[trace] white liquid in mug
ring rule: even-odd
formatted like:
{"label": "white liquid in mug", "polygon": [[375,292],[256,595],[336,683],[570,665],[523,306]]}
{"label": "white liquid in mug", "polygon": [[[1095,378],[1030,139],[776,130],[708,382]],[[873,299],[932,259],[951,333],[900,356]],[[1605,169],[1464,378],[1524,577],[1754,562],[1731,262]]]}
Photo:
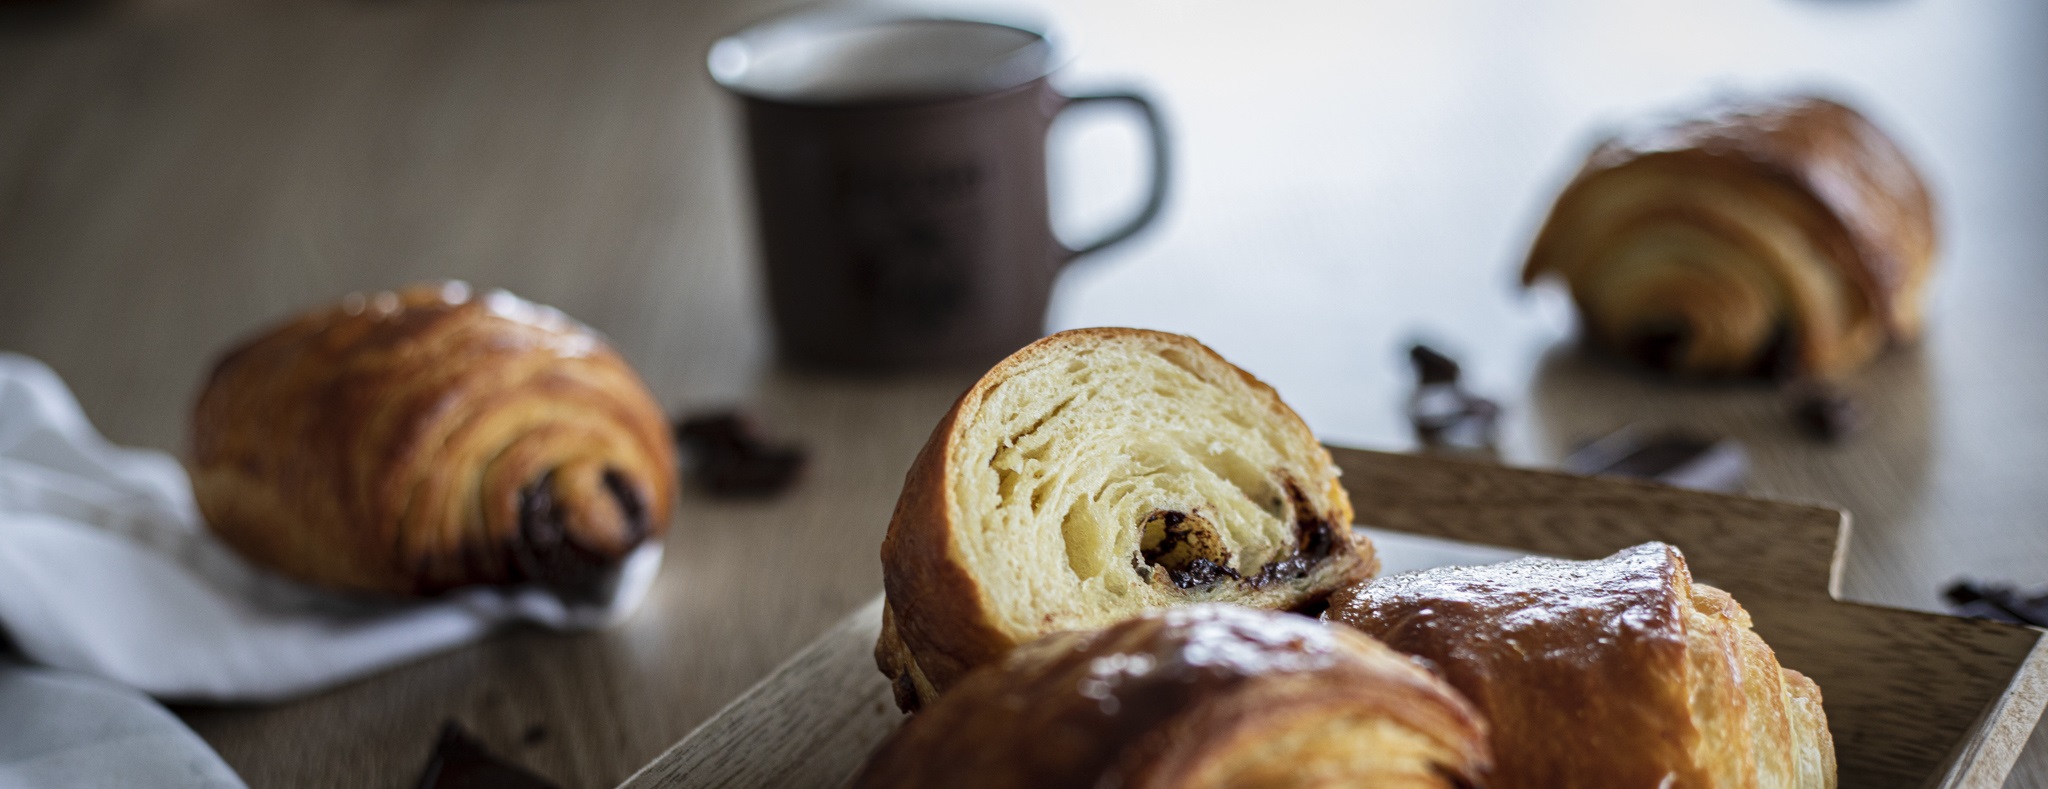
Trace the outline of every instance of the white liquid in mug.
{"label": "white liquid in mug", "polygon": [[879,20],[831,29],[795,25],[756,36],[741,36],[720,41],[709,55],[714,78],[739,93],[786,101],[827,103],[962,96],[1010,87],[1044,75],[1050,66],[1050,47],[1042,36],[1020,29],[993,24],[937,19]]}

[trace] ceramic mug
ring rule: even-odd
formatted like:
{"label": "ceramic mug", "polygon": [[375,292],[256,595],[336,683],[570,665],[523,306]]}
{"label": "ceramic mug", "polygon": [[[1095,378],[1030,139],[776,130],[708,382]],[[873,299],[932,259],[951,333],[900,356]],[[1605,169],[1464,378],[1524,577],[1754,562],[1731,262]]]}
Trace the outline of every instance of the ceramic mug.
{"label": "ceramic mug", "polygon": [[[841,11],[806,13],[767,21],[717,41],[707,62],[714,80],[741,99],[769,306],[782,359],[801,367],[870,370],[988,364],[1041,336],[1053,281],[1065,264],[1130,238],[1157,217],[1167,189],[1167,145],[1158,112],[1144,97],[1132,93],[1068,96],[1054,90],[1047,79],[1061,62],[1059,49],[1044,32],[1020,25],[930,16]],[[1058,114],[1084,104],[1119,104],[1136,111],[1150,135],[1152,174],[1148,196],[1132,218],[1099,239],[1070,249],[1051,232],[1047,190],[1046,141]]]}

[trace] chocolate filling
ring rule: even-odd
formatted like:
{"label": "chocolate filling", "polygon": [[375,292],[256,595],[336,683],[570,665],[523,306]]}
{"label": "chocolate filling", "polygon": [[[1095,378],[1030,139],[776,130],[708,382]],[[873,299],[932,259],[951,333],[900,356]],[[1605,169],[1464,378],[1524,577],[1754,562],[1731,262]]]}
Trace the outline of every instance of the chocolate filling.
{"label": "chocolate filling", "polygon": [[1759,378],[1771,380],[1785,380],[1799,373],[1799,350],[1789,323],[1780,320],[1775,326],[1753,361],[1751,374]]}
{"label": "chocolate filling", "polygon": [[1163,569],[1172,583],[1179,588],[1188,589],[1211,585],[1225,578],[1239,579],[1238,573],[1229,567],[1230,554],[1212,528],[1202,518],[1175,511],[1155,510],[1142,521],[1141,554],[1145,563]]}
{"label": "chocolate filling", "polygon": [[[519,491],[519,528],[517,537],[509,543],[511,583],[531,582],[549,587],[570,601],[598,601],[609,595],[623,551],[616,553],[585,545],[567,528],[568,514],[555,494],[553,469]],[[648,533],[646,504],[622,473],[608,468],[601,478],[623,516],[627,549],[638,545]]]}
{"label": "chocolate filling", "polygon": [[1655,370],[1666,371],[1673,369],[1683,357],[1690,340],[1690,328],[1685,322],[1669,319],[1646,322],[1638,327],[1627,342],[1624,354]]}
{"label": "chocolate filling", "polygon": [[1242,580],[1255,589],[1278,582],[1285,582],[1305,578],[1314,567],[1332,554],[1336,540],[1333,524],[1314,509],[1301,489],[1291,480],[1283,480],[1295,513],[1296,541],[1293,552],[1264,565],[1256,574]]}
{"label": "chocolate filling", "polygon": [[1305,578],[1317,565],[1331,556],[1336,546],[1335,526],[1313,508],[1302,490],[1290,480],[1283,480],[1295,516],[1296,540],[1289,553],[1263,565],[1254,575],[1246,576],[1229,566],[1231,557],[1212,528],[1199,517],[1175,511],[1155,510],[1141,522],[1141,551],[1132,561],[1140,576],[1149,580],[1152,566],[1165,571],[1169,580],[1180,589],[1195,589],[1231,579],[1255,589]]}
{"label": "chocolate filling", "polygon": [[613,497],[624,519],[628,537],[627,544],[637,546],[647,535],[647,515],[645,505],[639,494],[624,474],[613,468],[607,468],[602,476],[602,480],[608,491]]}
{"label": "chocolate filling", "polygon": [[1167,568],[1169,579],[1177,586],[1184,589],[1208,586],[1226,578],[1236,579],[1240,578],[1238,573],[1227,566],[1217,564],[1205,558],[1197,558],[1178,568]]}

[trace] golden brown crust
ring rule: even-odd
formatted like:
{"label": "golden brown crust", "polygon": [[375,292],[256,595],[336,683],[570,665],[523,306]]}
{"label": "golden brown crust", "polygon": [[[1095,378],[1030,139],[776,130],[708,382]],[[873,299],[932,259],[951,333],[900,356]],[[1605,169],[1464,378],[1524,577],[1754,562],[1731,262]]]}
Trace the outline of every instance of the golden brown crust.
{"label": "golden brown crust", "polygon": [[[881,547],[886,605],[890,623],[877,645],[878,664],[897,686],[899,705],[906,710],[916,709],[916,699],[936,696],[937,689],[974,666],[995,661],[1014,645],[988,617],[979,583],[956,558],[950,521],[952,489],[948,481],[947,462],[962,410],[977,404],[990,376],[986,376],[963,395],[942,419],[911,467]],[[904,695],[906,689],[916,692],[914,697]]]}
{"label": "golden brown crust", "polygon": [[[1313,434],[1299,416],[1281,404],[1272,388],[1191,338],[1154,331],[1125,328],[1092,328],[1061,332],[1033,343],[996,365],[956,400],[911,465],[881,548],[888,621],[875,650],[877,664],[896,687],[899,704],[908,712],[934,697],[973,668],[999,660],[1018,644],[1019,639],[1004,632],[991,617],[987,595],[961,558],[955,539],[952,457],[967,428],[963,421],[978,411],[991,390],[1045,355],[1059,353],[1073,344],[1139,339],[1202,353],[1237,373],[1249,386],[1272,397],[1275,408],[1298,431],[1302,441],[1313,444]],[[1321,514],[1335,525],[1334,563],[1352,562],[1355,566],[1329,588],[1368,577],[1377,571],[1377,561],[1348,527],[1353,514],[1346,492],[1334,479],[1328,486],[1329,512]],[[1333,464],[1323,450],[1323,464]]]}
{"label": "golden brown crust", "polygon": [[[1625,786],[1755,787],[1766,786],[1832,787],[1832,748],[1811,680],[1780,668],[1773,653],[1749,627],[1748,614],[1725,592],[1692,582],[1681,556],[1670,546],[1651,542],[1591,563],[1528,559],[1482,567],[1453,567],[1394,576],[1337,592],[1325,616],[1430,662],[1490,721],[1497,769],[1493,787]],[[1829,764],[1825,775],[1799,770],[1798,764]],[[1811,715],[1801,715],[1799,698],[1810,698]]]}
{"label": "golden brown crust", "polygon": [[1484,724],[1457,694],[1410,661],[1365,637],[1296,615],[1204,603],[1156,612],[1096,632],[1056,634],[1016,650],[1007,660],[977,670],[941,699],[914,717],[875,753],[854,783],[861,788],[1101,786],[1131,787],[1468,786],[1481,782],[1488,765]]}
{"label": "golden brown crust", "polygon": [[[1836,102],[1813,96],[1727,101],[1675,122],[1648,125],[1601,142],[1558,199],[1523,269],[1525,283],[1551,273],[1569,280],[1595,345],[1686,375],[1788,374],[1830,376],[1858,367],[1891,343],[1913,339],[1922,327],[1922,295],[1934,261],[1936,241],[1932,201],[1918,174],[1898,146],[1856,111]],[[1672,233],[1687,227],[1699,239],[1693,252],[1655,254],[1696,257],[1655,277],[1604,261],[1653,232]],[[1752,259],[1766,270],[1734,275],[1733,254]]]}
{"label": "golden brown crust", "polygon": [[633,370],[592,331],[558,313],[498,291],[474,295],[459,282],[349,298],[277,326],[228,353],[211,374],[194,410],[189,463],[197,502],[214,532],[250,559],[309,582],[354,591],[418,595],[474,584],[544,583],[571,593],[600,593],[610,569],[639,544],[664,534],[674,495],[674,452],[661,410]]}

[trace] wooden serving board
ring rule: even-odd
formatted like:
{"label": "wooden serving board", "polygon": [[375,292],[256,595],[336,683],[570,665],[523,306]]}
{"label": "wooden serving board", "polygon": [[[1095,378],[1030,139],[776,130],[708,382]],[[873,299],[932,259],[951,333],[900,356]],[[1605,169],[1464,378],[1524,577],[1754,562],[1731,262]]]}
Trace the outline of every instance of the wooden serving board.
{"label": "wooden serving board", "polygon": [[[2048,701],[2048,634],[2038,629],[1838,601],[1840,558],[1849,538],[1848,515],[1836,509],[1696,492],[1622,480],[1590,478],[1415,456],[1332,448],[1362,526],[1569,558],[1598,558],[1643,541],[1660,540],[1680,547],[1697,579],[1726,589],[1750,611],[1756,628],[1784,664],[1808,675],[1822,688],[1844,787],[2000,787]],[[880,625],[880,598],[853,613],[626,782],[625,787],[839,787],[901,720],[870,654]]]}

